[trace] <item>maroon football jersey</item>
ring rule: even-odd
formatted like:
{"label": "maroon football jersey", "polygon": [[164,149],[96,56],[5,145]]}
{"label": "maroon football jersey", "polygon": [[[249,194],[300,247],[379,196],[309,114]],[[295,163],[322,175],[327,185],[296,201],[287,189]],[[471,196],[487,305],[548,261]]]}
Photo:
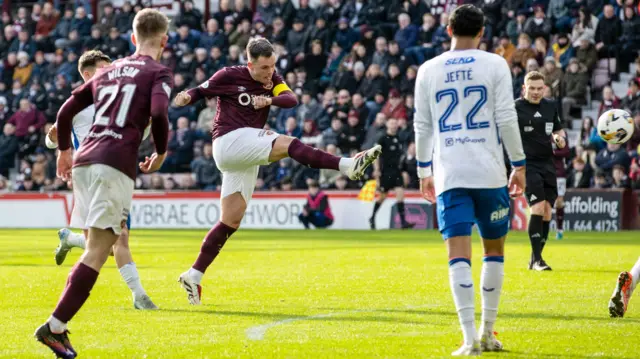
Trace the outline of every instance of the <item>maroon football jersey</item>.
{"label": "maroon football jersey", "polygon": [[269,106],[256,110],[253,105],[255,96],[261,96],[276,97],[280,92],[290,90],[284,82],[281,76],[274,72],[271,84],[265,85],[253,79],[247,66],[234,66],[224,68],[218,71],[208,80],[196,88],[189,90],[188,94],[192,97],[191,104],[203,97],[208,98],[218,97],[218,109],[213,124],[212,136],[214,139],[239,128],[249,127],[262,129],[267,121],[269,111]]}
{"label": "maroon football jersey", "polygon": [[568,139],[565,140],[566,143],[564,149],[559,149],[556,145],[552,139],[553,157],[553,161],[557,178],[567,178],[567,173],[566,166],[565,162],[568,157],[570,157],[570,151],[568,141]]}
{"label": "maroon football jersey", "polygon": [[[152,131],[157,153],[162,154],[166,152],[168,132],[168,121],[167,117],[169,98],[173,84],[171,71],[150,57],[134,55],[115,62],[97,72],[92,79],[74,91],[72,98],[75,102],[76,107],[86,107],[95,102],[96,111],[92,128],[74,158],[74,167],[92,164],[103,164],[113,167],[135,180],[137,169],[138,150],[145,130],[151,119]],[[68,148],[65,140],[60,142],[60,150]],[[59,136],[66,132],[59,127]],[[63,116],[62,109],[58,116]]]}

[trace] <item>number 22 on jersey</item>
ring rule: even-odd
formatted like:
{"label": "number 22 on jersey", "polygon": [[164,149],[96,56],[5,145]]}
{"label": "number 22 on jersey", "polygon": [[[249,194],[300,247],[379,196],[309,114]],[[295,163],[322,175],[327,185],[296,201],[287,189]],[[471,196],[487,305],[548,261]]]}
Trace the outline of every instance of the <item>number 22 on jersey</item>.
{"label": "number 22 on jersey", "polygon": [[[474,118],[487,101],[487,90],[485,86],[481,85],[477,85],[473,86],[468,86],[463,89],[464,100],[473,97],[477,96],[477,100],[465,116],[466,122],[466,127],[471,130],[477,129],[488,128],[491,124],[487,121],[481,122],[474,122]],[[452,88],[448,88],[437,92],[435,96],[437,104],[446,99],[446,97],[450,97],[450,102],[444,112],[440,117],[438,121],[439,125],[439,129],[440,133],[461,130],[463,123],[447,124],[447,121],[453,112],[460,103],[458,91]]]}

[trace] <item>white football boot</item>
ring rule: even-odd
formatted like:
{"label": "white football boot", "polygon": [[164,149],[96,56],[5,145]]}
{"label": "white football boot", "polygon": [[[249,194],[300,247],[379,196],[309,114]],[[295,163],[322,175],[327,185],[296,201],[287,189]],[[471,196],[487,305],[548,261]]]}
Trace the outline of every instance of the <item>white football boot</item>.
{"label": "white football boot", "polygon": [[455,356],[478,356],[482,354],[482,350],[480,341],[476,340],[471,344],[464,344],[457,350],[455,351],[450,355]]}
{"label": "white football boot", "polygon": [[135,309],[144,310],[158,310],[159,308],[152,301],[149,296],[145,294],[145,295],[136,298],[134,294],[134,307]]}
{"label": "white football boot", "polygon": [[201,295],[202,287],[194,282],[190,277],[188,271],[181,274],[179,278],[179,281],[182,287],[186,290],[189,302],[193,305],[200,305],[201,303],[200,298],[201,300]]}
{"label": "white football boot", "polygon": [[359,153],[354,156],[353,159],[354,160],[347,172],[347,176],[352,180],[358,180],[362,178],[367,167],[369,167],[381,154],[382,150],[380,145],[376,145],[370,149]]}
{"label": "white football boot", "polygon": [[487,333],[483,334],[480,340],[481,346],[483,352],[492,352],[501,351],[503,350],[503,346],[501,342],[495,337],[494,333]]}
{"label": "white football boot", "polygon": [[69,244],[68,239],[71,232],[68,228],[63,228],[58,231],[59,243],[58,247],[55,250],[55,260],[57,265],[62,265],[65,260],[68,253],[71,249],[73,247]]}

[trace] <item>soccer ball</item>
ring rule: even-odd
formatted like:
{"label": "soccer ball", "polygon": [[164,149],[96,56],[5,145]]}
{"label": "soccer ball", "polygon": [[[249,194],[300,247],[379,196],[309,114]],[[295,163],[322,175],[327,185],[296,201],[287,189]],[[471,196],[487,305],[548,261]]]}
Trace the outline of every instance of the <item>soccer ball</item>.
{"label": "soccer ball", "polygon": [[613,144],[622,144],[628,141],[632,136],[635,128],[633,119],[629,113],[623,110],[617,109],[612,109],[603,113],[598,119],[597,128],[598,134],[605,142]]}

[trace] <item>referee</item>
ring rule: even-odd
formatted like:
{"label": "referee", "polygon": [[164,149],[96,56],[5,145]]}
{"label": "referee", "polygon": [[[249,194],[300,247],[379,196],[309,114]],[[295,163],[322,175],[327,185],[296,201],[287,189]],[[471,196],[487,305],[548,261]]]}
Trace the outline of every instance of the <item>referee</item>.
{"label": "referee", "polygon": [[532,71],[525,76],[523,97],[516,100],[515,105],[517,112],[522,141],[527,160],[526,173],[526,188],[525,195],[529,205],[531,213],[528,231],[532,249],[532,256],[528,267],[538,271],[551,270],[542,257],[542,251],[547,240],[552,213],[552,207],[558,195],[555,167],[554,168],[552,139],[558,148],[564,148],[566,144],[566,135],[562,127],[555,102],[543,98],[545,86],[544,77],[540,72]]}
{"label": "referee", "polygon": [[389,118],[386,123],[386,133],[379,138],[377,143],[382,146],[382,155],[374,163],[374,176],[378,181],[378,186],[377,191],[379,196],[374,205],[373,211],[369,221],[372,230],[376,230],[376,215],[380,207],[386,198],[389,191],[393,190],[395,194],[397,209],[400,219],[402,228],[407,229],[412,228],[416,224],[407,222],[405,215],[404,196],[404,182],[402,174],[403,170],[402,166],[405,152],[405,148],[398,136],[398,120],[394,118]]}

